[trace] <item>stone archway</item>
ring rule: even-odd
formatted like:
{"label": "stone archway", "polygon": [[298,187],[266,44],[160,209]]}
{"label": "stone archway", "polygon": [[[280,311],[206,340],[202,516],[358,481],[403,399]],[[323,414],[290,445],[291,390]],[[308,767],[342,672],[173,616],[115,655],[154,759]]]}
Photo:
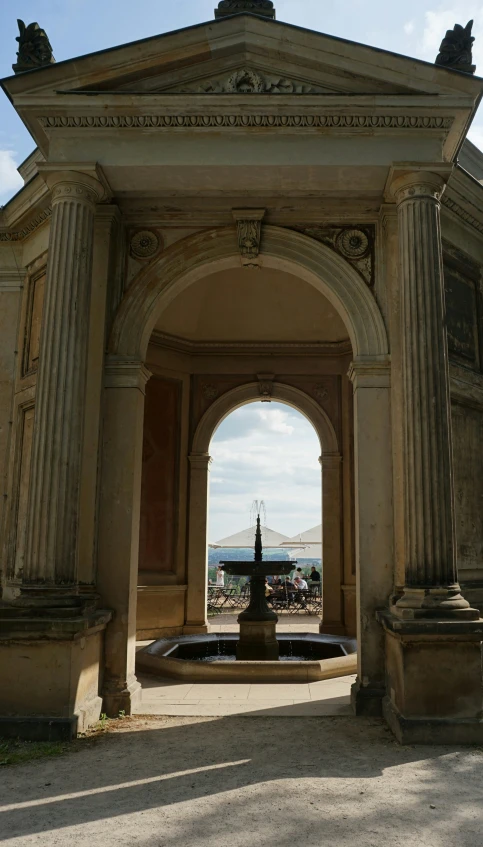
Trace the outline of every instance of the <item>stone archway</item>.
{"label": "stone archway", "polygon": [[[114,356],[144,361],[151,333],[160,314],[176,296],[196,281],[209,273],[241,266],[234,228],[210,230],[184,239],[174,244],[156,261],[140,272],[130,287],[118,312],[110,338],[109,353]],[[385,325],[375,299],[362,279],[350,264],[328,247],[300,233],[268,225],[263,230],[261,258],[264,266],[290,272],[317,288],[337,309],[347,328],[356,360],[375,359],[385,361],[389,351]]]}
{"label": "stone archway", "polygon": [[[185,633],[206,632],[207,576],[207,525],[210,457],[209,448],[216,429],[229,414],[244,404],[260,400],[260,383],[252,382],[237,387],[219,397],[207,410],[200,421],[194,434],[190,458],[190,488],[189,513],[187,617]],[[323,560],[328,564],[324,571],[324,606],[327,620],[334,618],[332,630],[343,632],[341,625],[341,592],[342,554],[340,533],[332,531],[334,526],[340,526],[342,511],[341,453],[337,435],[327,413],[308,395],[295,387],[274,381],[270,399],[286,403],[301,412],[311,423],[319,439],[321,450],[322,488]]]}
{"label": "stone archway", "polygon": [[[98,585],[106,603],[117,612],[106,636],[106,685],[119,690],[134,686],[136,594],[139,532],[139,513],[144,391],[147,375],[144,363],[150,336],[160,314],[178,294],[208,273],[241,266],[234,228],[209,230],[186,238],[173,245],[134,279],[118,311],[111,334],[105,372],[104,421],[98,560]],[[294,231],[268,226],[263,229],[261,260],[264,266],[287,271],[314,286],[332,303],[347,326],[354,354],[350,375],[354,389],[356,566],[357,574],[357,623],[359,642],[359,686],[370,698],[374,689],[384,689],[384,650],[382,630],[374,617],[377,609],[387,605],[387,599],[393,588],[393,532],[389,350],[384,321],[371,291],[351,265],[323,244]],[[196,471],[200,473],[199,491],[206,484],[205,453],[191,450],[192,480]],[[190,532],[202,539],[204,528],[191,525]],[[206,522],[206,508],[197,510]],[[204,505],[208,494],[202,493]]]}

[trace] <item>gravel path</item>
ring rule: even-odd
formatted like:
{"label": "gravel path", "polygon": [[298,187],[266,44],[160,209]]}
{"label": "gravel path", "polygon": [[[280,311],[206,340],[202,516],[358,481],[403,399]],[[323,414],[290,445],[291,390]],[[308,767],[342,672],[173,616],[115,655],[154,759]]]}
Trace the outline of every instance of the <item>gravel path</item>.
{"label": "gravel path", "polygon": [[399,747],[380,721],[349,718],[313,718],[227,717],[223,718],[140,718],[119,723],[114,731],[79,745],[80,750],[59,758],[3,769],[0,773],[0,840],[8,847],[31,845],[39,847],[133,847],[347,847],[480,847],[483,828],[483,749]]}

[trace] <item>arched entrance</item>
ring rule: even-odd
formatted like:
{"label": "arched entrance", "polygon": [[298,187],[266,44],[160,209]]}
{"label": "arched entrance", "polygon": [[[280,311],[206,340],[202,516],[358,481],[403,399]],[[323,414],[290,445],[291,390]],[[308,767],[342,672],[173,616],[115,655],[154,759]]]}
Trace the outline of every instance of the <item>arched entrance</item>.
{"label": "arched entrance", "polygon": [[[324,494],[334,505],[340,500],[341,474],[354,461],[354,559],[357,578],[357,626],[359,638],[359,683],[366,692],[383,687],[384,666],[382,633],[374,618],[376,609],[385,605],[392,588],[392,558],[393,536],[388,344],[383,320],[372,293],[352,266],[327,247],[296,232],[266,226],[262,242],[262,266],[275,272],[287,273],[319,292],[341,317],[352,345],[353,420],[354,455],[341,466],[338,438],[319,401],[291,381],[251,369],[257,381],[240,378],[237,386],[224,388],[209,401],[185,438],[188,516],[186,529],[187,547],[185,632],[205,627],[206,516],[209,445],[213,430],[228,412],[260,394],[268,380],[272,396],[294,405],[312,421],[321,439],[326,484]],[[105,408],[99,543],[99,588],[117,615],[107,634],[106,655],[107,684],[117,689],[134,687],[135,604],[138,560],[144,393],[149,374],[145,366],[148,345],[159,317],[184,292],[208,275],[241,267],[234,229],[219,229],[191,236],[172,245],[160,258],[138,274],[122,302],[111,335],[105,375]],[[324,558],[337,563],[337,536],[332,527],[324,532]],[[340,605],[340,575],[336,581]],[[326,584],[326,597],[332,592]]]}
{"label": "arched entrance", "polygon": [[[240,386],[226,393],[211,405],[201,420],[194,435],[190,460],[190,493],[188,577],[186,632],[206,631],[206,612],[207,526],[210,459],[209,448],[213,435],[220,424],[229,414],[246,403],[260,400],[260,383],[254,382]],[[323,503],[322,508],[323,534],[323,559],[327,564],[327,570],[324,576],[324,600],[327,612],[326,621],[327,630],[345,632],[342,623],[341,592],[343,564],[341,542],[342,499],[341,458],[338,439],[334,427],[325,411],[306,393],[290,385],[274,382],[270,389],[270,398],[285,403],[301,412],[310,422],[318,436],[321,448],[321,455]]]}

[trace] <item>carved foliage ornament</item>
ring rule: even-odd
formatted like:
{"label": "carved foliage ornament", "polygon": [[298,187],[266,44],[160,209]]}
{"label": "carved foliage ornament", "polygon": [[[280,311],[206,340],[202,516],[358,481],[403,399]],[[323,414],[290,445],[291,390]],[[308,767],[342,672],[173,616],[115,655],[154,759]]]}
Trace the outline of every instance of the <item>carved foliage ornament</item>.
{"label": "carved foliage ornament", "polygon": [[237,227],[237,233],[238,243],[243,267],[259,267],[258,259],[260,250],[261,234],[261,223],[265,213],[265,209],[234,209],[233,214]]}
{"label": "carved foliage ornament", "polygon": [[374,281],[374,227],[365,225],[364,229],[357,227],[312,226],[308,227],[300,226],[293,229],[319,241],[337,252],[353,265],[368,285],[372,286]]}
{"label": "carved foliage ornament", "polygon": [[239,14],[246,12],[266,17],[274,20],[276,16],[273,0],[220,0],[218,7],[215,11],[215,18],[220,18],[232,15]]}
{"label": "carved foliage ornament", "polygon": [[227,78],[205,83],[196,90],[200,93],[227,93],[250,94],[256,93],[275,94],[305,94],[314,93],[318,90],[309,85],[285,78],[279,77],[265,77],[258,71],[245,67],[234,72]]}
{"label": "carved foliage ornament", "polygon": [[472,64],[472,46],[475,40],[471,34],[474,20],[470,20],[465,27],[455,23],[453,30],[448,30],[441,44],[439,53],[436,59],[435,63],[449,69],[457,70],[473,74],[475,73],[476,66]]}
{"label": "carved foliage ornament", "polygon": [[36,21],[26,26],[22,19],[18,19],[19,35],[16,39],[19,45],[19,49],[17,53],[17,63],[13,65],[14,72],[18,73],[38,68],[47,66],[55,62],[53,51],[46,32],[41,28]]}

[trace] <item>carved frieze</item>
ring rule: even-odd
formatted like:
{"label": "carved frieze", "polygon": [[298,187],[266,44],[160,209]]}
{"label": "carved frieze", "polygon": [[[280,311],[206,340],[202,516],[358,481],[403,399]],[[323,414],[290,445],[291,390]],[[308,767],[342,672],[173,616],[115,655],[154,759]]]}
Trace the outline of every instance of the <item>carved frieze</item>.
{"label": "carved frieze", "polygon": [[218,114],[178,115],[164,114],[150,115],[116,114],[66,116],[59,115],[39,117],[39,122],[44,129],[85,129],[90,131],[94,129],[158,129],[162,130],[225,129],[229,130],[253,128],[317,130],[326,129],[361,131],[380,129],[387,131],[393,129],[399,132],[403,130],[426,130],[449,131],[453,123],[453,117],[406,114],[375,115],[371,112],[366,114],[311,114],[303,113],[288,115],[260,114]]}
{"label": "carved frieze", "polygon": [[258,259],[260,250],[261,236],[261,224],[265,213],[265,209],[235,209],[231,211],[236,222],[238,243],[243,267],[254,268],[259,267],[259,263]]}
{"label": "carved frieze", "polygon": [[50,218],[52,214],[52,208],[50,207],[43,210],[21,229],[17,231],[0,231],[0,242],[16,242],[21,241],[28,237],[33,232]]}
{"label": "carved frieze", "polygon": [[373,225],[365,225],[361,227],[355,225],[342,227],[326,226],[295,226],[291,228],[319,241],[332,249],[351,263],[368,285],[372,287],[374,283],[374,253],[375,231]]}
{"label": "carved frieze", "polygon": [[183,89],[183,93],[235,94],[309,94],[322,92],[325,90],[319,86],[309,84],[284,77],[264,74],[248,67],[244,67],[226,76],[208,81],[195,87]]}

